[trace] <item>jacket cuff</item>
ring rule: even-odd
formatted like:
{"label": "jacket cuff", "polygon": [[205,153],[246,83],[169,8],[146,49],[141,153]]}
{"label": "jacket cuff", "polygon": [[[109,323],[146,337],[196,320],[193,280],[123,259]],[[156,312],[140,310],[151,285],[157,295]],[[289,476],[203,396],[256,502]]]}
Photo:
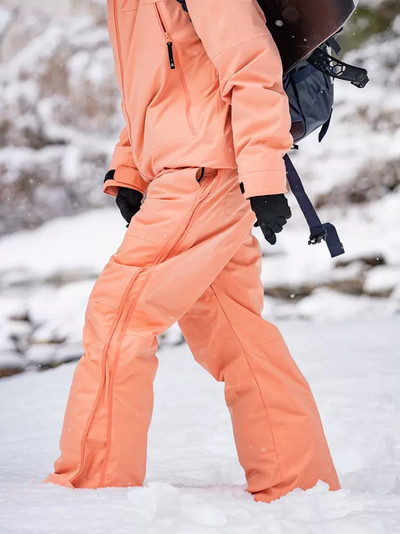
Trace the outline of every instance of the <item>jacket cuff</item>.
{"label": "jacket cuff", "polygon": [[244,190],[244,195],[246,199],[257,196],[286,193],[289,191],[286,173],[286,169],[273,171],[273,170],[258,171],[252,172],[243,175],[239,175],[239,181],[243,182]]}
{"label": "jacket cuff", "polygon": [[139,191],[144,195],[148,187],[149,183],[143,179],[138,171],[131,167],[118,166],[115,170],[112,169],[108,171],[105,177],[103,187],[103,192],[112,196],[117,196],[119,187],[125,187]]}

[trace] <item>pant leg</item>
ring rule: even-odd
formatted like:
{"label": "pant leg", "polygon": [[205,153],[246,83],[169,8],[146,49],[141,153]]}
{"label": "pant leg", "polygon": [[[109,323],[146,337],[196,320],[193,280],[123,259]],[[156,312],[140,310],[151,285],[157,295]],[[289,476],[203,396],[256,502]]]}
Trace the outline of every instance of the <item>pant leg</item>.
{"label": "pant leg", "polygon": [[241,246],[226,266],[189,311],[180,319],[179,324],[196,360],[218,380],[225,382],[225,397],[232,421],[234,435],[239,461],[245,472],[248,492],[255,493],[255,500],[269,501],[278,498],[294,488],[309,489],[320,480],[327,482],[331,490],[340,489],[339,483],[324,434],[318,410],[308,384],[292,358],[278,328],[262,318],[263,298],[263,288],[260,279],[261,258],[260,247],[255,237],[250,232]]}
{"label": "pant leg", "polygon": [[256,218],[240,192],[236,170],[208,168],[199,184],[196,178],[198,168],[180,168],[157,177],[150,184],[146,198],[140,210],[134,217],[119,248],[110,259],[93,287],[86,310],[83,337],[84,353],[76,367],[67,404],[60,442],[61,453],[55,462],[55,468],[45,481],[72,487],[95,488],[105,486],[127,486],[144,484],[148,429],[151,420],[153,405],[153,382],[158,362],[155,352],[157,346],[156,337],[181,317],[196,301],[224,267],[240,245]]}

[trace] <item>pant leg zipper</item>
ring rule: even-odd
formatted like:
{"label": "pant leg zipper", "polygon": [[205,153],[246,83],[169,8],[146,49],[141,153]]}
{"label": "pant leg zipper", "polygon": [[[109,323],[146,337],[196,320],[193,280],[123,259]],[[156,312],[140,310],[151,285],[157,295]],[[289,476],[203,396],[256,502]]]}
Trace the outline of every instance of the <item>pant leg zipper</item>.
{"label": "pant leg zipper", "polygon": [[180,245],[183,240],[186,236],[188,231],[192,225],[197,212],[203,203],[208,199],[215,189],[217,184],[218,174],[217,175],[213,177],[213,183],[209,185],[209,190],[198,202],[194,207],[190,215],[188,220],[183,229],[179,234],[176,240],[173,244],[166,256],[164,257],[163,262],[170,258]]}
{"label": "pant leg zipper", "polygon": [[154,5],[156,11],[160,26],[166,40],[166,41],[169,63],[171,69],[175,69],[175,64],[174,60],[172,47],[173,45],[170,35],[166,29],[164,24],[160,13],[159,8],[155,2]]}

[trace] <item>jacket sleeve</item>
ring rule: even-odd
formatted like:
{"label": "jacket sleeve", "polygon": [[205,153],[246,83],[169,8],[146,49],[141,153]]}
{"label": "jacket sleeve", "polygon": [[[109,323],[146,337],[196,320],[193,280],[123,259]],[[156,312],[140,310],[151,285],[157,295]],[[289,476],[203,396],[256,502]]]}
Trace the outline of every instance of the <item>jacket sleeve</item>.
{"label": "jacket sleeve", "polygon": [[195,30],[219,75],[220,91],[221,98],[231,105],[231,120],[236,161],[238,166],[239,181],[243,182],[245,197],[272,194],[288,192],[285,166],[283,157],[293,144],[293,139],[290,133],[291,122],[287,95],[283,88],[282,73],[282,63],[278,49],[266,25],[265,16],[256,0],[186,0],[189,14]]}
{"label": "jacket sleeve", "polygon": [[130,141],[127,128],[125,125],[120,135],[119,140],[115,146],[110,165],[108,171],[115,171],[106,173],[102,191],[113,196],[117,196],[119,186],[126,187],[137,190],[144,194],[148,186],[148,182],[143,180],[138,170],[135,166],[133,160]]}

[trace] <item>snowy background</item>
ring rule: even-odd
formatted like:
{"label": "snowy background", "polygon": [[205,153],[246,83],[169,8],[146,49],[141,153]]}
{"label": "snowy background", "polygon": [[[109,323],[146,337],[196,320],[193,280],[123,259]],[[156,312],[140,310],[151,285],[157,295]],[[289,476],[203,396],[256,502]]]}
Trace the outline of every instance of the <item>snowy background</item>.
{"label": "snowy background", "polygon": [[[400,531],[399,375],[400,249],[400,11],[398,0],[360,0],[358,11],[341,36],[346,60],[368,68],[371,82],[363,91],[345,83],[336,83],[335,109],[330,130],[321,145],[313,135],[292,157],[323,220],[335,223],[347,253],[332,261],[325,246],[307,247],[308,230],[291,194],[290,201],[294,215],[273,248],[261,239],[264,257],[265,317],[278,325],[287,336],[293,355],[308,379],[315,394],[344,489],[332,496],[323,486],[265,508],[243,492],[243,477],[236,459],[227,410],[223,405],[221,384],[213,383],[194,362],[176,327],[160,338],[160,369],[157,377],[155,414],[149,453],[148,487],[142,490],[106,490],[99,496],[83,492],[82,496],[40,485],[57,453],[57,443],[74,362],[42,373],[37,372],[79,358],[85,305],[94,281],[122,239],[126,227],[112,198],[102,193],[103,177],[123,121],[106,26],[105,0],[22,1],[1,0],[0,19],[0,377],[26,372],[0,381],[1,488],[0,532],[70,532],[92,526],[99,503],[106,502],[111,515],[98,523],[98,530],[124,532],[127,525],[136,525],[134,532],[195,534],[212,532],[331,533],[392,533]],[[48,522],[37,528],[19,517],[28,499],[28,509],[38,521],[46,513]],[[69,523],[61,500],[84,509]],[[55,524],[48,515],[53,507]]]}
{"label": "snowy background", "polygon": [[[3,375],[79,357],[82,321],[87,297],[97,275],[121,241],[125,226],[113,199],[102,192],[103,178],[122,124],[120,101],[106,26],[105,2],[99,0],[48,2],[37,1],[16,5],[14,0],[4,0],[0,9],[0,80],[1,88],[0,143],[0,371]],[[294,215],[273,248],[261,239],[264,252],[263,280],[266,292],[266,313],[271,319],[295,318],[324,321],[355,317],[386,317],[398,313],[400,306],[399,186],[400,178],[400,14],[397,0],[364,1],[341,39],[344,50],[354,49],[344,57],[369,69],[371,82],[363,91],[343,82],[336,83],[336,103],[331,128],[323,143],[319,144],[315,134],[305,141],[293,158],[323,219],[336,224],[347,253],[332,261],[324,244],[307,247],[307,228],[294,198],[289,196]],[[166,334],[165,342],[179,340],[179,336]]]}

